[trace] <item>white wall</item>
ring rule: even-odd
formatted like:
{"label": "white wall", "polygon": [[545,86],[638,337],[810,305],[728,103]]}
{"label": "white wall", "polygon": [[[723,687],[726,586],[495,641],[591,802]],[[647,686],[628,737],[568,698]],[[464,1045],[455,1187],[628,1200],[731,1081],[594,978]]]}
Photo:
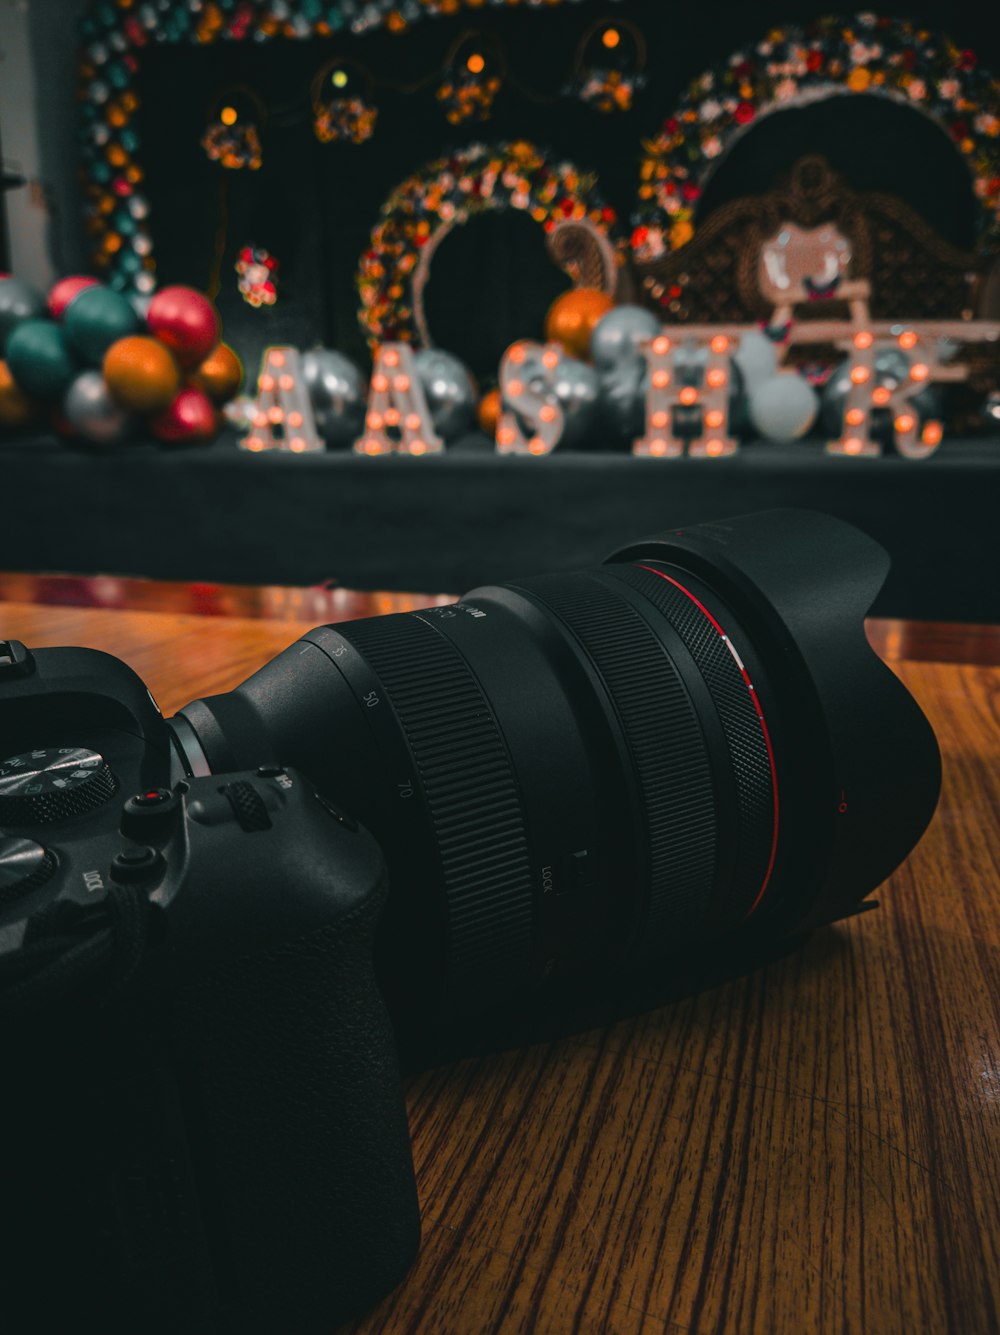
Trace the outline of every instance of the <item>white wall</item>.
{"label": "white wall", "polygon": [[5,168],[26,178],[28,185],[7,192],[5,200],[11,267],[16,276],[45,288],[49,286],[55,274],[48,253],[49,217],[41,171],[35,99],[35,83],[29,29],[29,6],[26,0],[0,0],[0,144]]}

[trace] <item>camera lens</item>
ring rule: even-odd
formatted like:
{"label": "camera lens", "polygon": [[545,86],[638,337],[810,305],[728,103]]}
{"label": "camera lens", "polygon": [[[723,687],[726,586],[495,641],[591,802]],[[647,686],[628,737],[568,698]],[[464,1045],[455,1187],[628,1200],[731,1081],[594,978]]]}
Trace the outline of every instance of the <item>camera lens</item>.
{"label": "camera lens", "polygon": [[637,967],[735,935],[785,935],[850,913],[912,847],[933,811],[939,781],[936,743],[917,705],[864,641],[863,617],[889,565],[881,549],[855,530],[826,516],[790,511],[705,525],[635,544],[593,570],[543,575],[475,590],[453,605],[317,628],[231,694],[196,702],[181,714],[214,771],[267,761],[296,765],[376,834],[390,867],[390,911],[383,933],[383,975],[397,995],[436,979],[460,1003],[489,1002],[550,976],[606,965]]}

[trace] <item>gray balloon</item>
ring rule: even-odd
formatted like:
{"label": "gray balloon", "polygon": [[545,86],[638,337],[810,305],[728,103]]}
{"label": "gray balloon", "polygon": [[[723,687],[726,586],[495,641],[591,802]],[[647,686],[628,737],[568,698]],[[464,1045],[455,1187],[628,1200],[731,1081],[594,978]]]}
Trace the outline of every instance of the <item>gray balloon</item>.
{"label": "gray balloon", "polygon": [[610,372],[624,363],[634,363],[642,359],[641,346],[661,332],[660,322],[654,314],[642,307],[631,305],[620,305],[607,312],[596,324],[591,334],[590,349],[591,358],[599,373]]}
{"label": "gray balloon", "polygon": [[149,307],[153,299],[153,295],[139,292],[126,293],[127,299],[144,325],[147,318]]}
{"label": "gray balloon", "polygon": [[749,397],[749,413],[751,421],[761,435],[776,443],[789,442],[806,434],[814,422],[819,410],[819,399],[813,387],[805,378],[794,372],[784,372],[758,384]]}
{"label": "gray balloon", "polygon": [[458,357],[441,349],[428,348],[417,351],[414,356],[415,369],[422,386],[435,429],[445,442],[453,440],[469,431],[475,422],[476,392],[470,373]]}
{"label": "gray balloon", "polygon": [[303,353],[302,367],[312,406],[318,433],[330,448],[350,448],[363,431],[367,396],[367,386],[362,372],[349,358],[332,349],[318,348]]}
{"label": "gray balloon", "polygon": [[63,414],[75,431],[85,439],[95,444],[106,445],[116,444],[126,437],[132,425],[132,418],[111,397],[101,372],[96,370],[88,370],[76,377],[67,391],[63,403]]}
{"label": "gray balloon", "polygon": [[646,397],[649,386],[648,367],[643,359],[632,361],[626,360],[600,377],[603,412],[606,427],[608,448],[630,449],[631,443],[645,431]]}
{"label": "gray balloon", "polygon": [[603,448],[605,444],[601,427],[601,385],[597,371],[591,366],[576,359],[564,358],[554,370],[551,383],[552,389],[564,415],[564,428],[558,445],[558,449]]}
{"label": "gray balloon", "polygon": [[16,278],[0,279],[0,354],[5,348],[7,337],[21,321],[31,318],[45,318],[48,314],[46,297],[39,289]]}
{"label": "gray balloon", "polygon": [[751,394],[758,384],[774,376],[777,366],[777,350],[774,342],[761,331],[751,330],[741,336],[739,346],[732,359],[742,375],[743,383],[747,394]]}

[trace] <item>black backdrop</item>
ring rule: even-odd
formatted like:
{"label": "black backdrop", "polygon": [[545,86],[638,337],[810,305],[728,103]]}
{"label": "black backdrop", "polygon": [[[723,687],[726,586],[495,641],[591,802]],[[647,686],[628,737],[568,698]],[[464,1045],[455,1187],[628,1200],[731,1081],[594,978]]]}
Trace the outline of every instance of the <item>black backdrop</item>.
{"label": "black backdrop", "polygon": [[[380,205],[396,183],[452,146],[524,137],[599,173],[600,189],[627,226],[635,198],[641,143],[673,109],[690,80],[735,50],[760,40],[770,26],[817,17],[832,6],[728,3],[685,6],[627,0],[623,3],[466,10],[449,19],[425,19],[398,36],[383,30],[357,37],[149,47],[142,55],[139,79],[141,131],[160,281],[208,286],[215,271],[222,281],[218,298],[230,340],[251,360],[267,341],[326,342],[364,361],[367,353],[356,319],[355,269]],[[702,200],[700,219],[729,198],[766,188],[805,151],[821,152],[859,188],[880,188],[910,201],[949,241],[971,246],[976,208],[966,168],[942,131],[927,118],[881,99],[853,95],[768,117],[741,139],[717,170]],[[539,231],[522,216],[477,219],[445,240],[435,259],[427,303],[435,341],[459,353],[487,379],[512,337],[540,335],[545,309],[566,281],[546,260]],[[507,52],[513,78],[500,93],[490,122],[451,127],[430,86],[413,94],[376,87],[379,121],[373,139],[362,146],[318,144],[311,130],[310,89],[314,73],[334,56],[359,60],[388,84],[410,85],[439,67],[456,36],[473,27],[493,33]],[[647,87],[630,113],[605,116],[569,98],[538,100],[512,84],[549,98],[571,78],[576,47],[587,27],[601,18],[629,17],[648,38]],[[215,93],[233,81],[254,87],[269,110],[263,134],[264,164],[260,172],[225,172],[207,160],[198,143]],[[1000,61],[989,5],[907,4],[905,14],[977,51],[982,64],[996,69]],[[254,312],[236,294],[233,266],[237,249],[247,243],[266,246],[281,262],[278,306]]]}

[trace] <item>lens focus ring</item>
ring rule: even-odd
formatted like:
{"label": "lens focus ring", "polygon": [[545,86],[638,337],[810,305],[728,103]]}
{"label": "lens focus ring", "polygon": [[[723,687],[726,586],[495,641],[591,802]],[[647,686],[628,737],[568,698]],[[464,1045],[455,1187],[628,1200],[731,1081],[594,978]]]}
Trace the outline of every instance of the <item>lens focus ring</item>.
{"label": "lens focus ring", "polygon": [[666,618],[692,656],[712,696],[727,742],[737,789],[739,842],[736,877],[726,897],[726,910],[741,918],[755,907],[767,883],[776,835],[774,778],[762,718],[748,682],[723,635],[688,593],[654,569],[633,565],[608,566],[608,574],[641,592]]}
{"label": "lens focus ring", "polygon": [[529,970],[532,941],[532,893],[529,856],[523,811],[510,760],[488,703],[460,652],[438,630],[413,613],[351,623],[349,636],[385,687],[412,754],[433,827],[447,899],[450,947],[455,978],[480,987],[500,974],[505,987]]}
{"label": "lens focus ring", "polygon": [[707,751],[694,708],[675,667],[650,629],[630,604],[592,577],[556,575],[527,580],[518,586],[545,606],[571,630],[604,681],[633,760],[648,834],[649,878],[649,907],[642,929],[654,949],[661,950],[665,941],[697,932],[704,923],[711,900],[715,871],[716,807]]}

